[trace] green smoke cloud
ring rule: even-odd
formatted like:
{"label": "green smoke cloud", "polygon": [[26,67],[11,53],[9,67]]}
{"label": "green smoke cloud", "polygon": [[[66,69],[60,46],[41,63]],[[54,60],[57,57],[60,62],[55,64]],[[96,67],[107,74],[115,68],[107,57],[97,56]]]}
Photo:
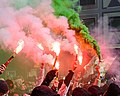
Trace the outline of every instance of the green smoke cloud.
{"label": "green smoke cloud", "polygon": [[27,6],[32,6],[30,7],[34,8],[39,5],[42,0],[12,0],[11,3],[11,4],[14,8],[19,9],[23,8]]}
{"label": "green smoke cloud", "polygon": [[90,44],[96,51],[99,58],[100,60],[100,48],[98,44],[94,38],[93,40],[93,38],[89,33],[88,29],[82,22],[79,17],[79,14],[77,12],[80,8],[79,6],[75,7],[77,3],[77,0],[52,0],[52,6],[54,9],[54,13],[57,17],[62,16],[64,16],[68,18],[69,27],[74,30],[78,33],[82,34],[82,38],[83,37],[85,42]]}

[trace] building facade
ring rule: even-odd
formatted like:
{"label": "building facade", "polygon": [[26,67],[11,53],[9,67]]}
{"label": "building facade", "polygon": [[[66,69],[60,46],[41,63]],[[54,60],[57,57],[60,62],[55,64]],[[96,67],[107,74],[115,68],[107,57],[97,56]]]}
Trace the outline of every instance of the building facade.
{"label": "building facade", "polygon": [[[119,50],[120,52],[120,0],[79,0],[79,5],[82,6],[80,16],[85,24],[89,29],[91,34],[94,34],[95,31],[97,33],[95,33],[97,37],[101,36],[105,39],[103,39],[103,45],[107,40],[108,48],[113,49]],[[97,31],[93,30],[96,29],[97,29]]]}

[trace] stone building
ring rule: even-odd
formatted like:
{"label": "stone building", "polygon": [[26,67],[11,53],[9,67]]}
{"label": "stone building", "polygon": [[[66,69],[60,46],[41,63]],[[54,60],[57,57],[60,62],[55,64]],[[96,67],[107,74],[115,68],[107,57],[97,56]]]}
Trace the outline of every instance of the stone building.
{"label": "stone building", "polygon": [[[88,28],[89,26],[89,29],[92,35],[93,33],[94,35],[94,31],[98,38],[99,35],[103,36],[104,39],[103,43],[105,43],[106,39],[109,46],[108,47],[112,49],[114,48],[118,50],[120,50],[120,0],[79,0],[78,4],[81,6],[82,6],[82,10],[80,14],[80,16],[83,20],[83,21]],[[94,30],[96,27],[97,31]]]}

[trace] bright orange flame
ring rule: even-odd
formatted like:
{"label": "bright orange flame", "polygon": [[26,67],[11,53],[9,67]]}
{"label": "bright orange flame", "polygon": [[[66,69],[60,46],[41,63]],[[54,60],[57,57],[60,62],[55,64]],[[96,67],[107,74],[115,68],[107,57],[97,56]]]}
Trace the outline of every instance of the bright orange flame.
{"label": "bright orange flame", "polygon": [[55,41],[52,45],[52,49],[56,54],[58,56],[60,52],[60,43],[56,41],[56,43]]}
{"label": "bright orange flame", "polygon": [[86,67],[88,66],[84,66],[85,71],[86,69]]}
{"label": "bright orange flame", "polygon": [[65,77],[63,77],[63,80],[65,80]]}
{"label": "bright orange flame", "polygon": [[78,47],[75,43],[74,46],[74,48],[77,55],[78,53]]}
{"label": "bright orange flame", "polygon": [[83,59],[82,55],[78,55],[78,59],[80,66],[82,63],[82,59]]}
{"label": "bright orange flame", "polygon": [[59,62],[57,61],[55,65],[55,67],[58,71],[59,67]]}
{"label": "bright orange flame", "polygon": [[24,45],[24,41],[23,40],[20,40],[18,41],[18,45],[17,48],[13,51],[17,54],[23,49]]}
{"label": "bright orange flame", "polygon": [[42,50],[44,50],[43,46],[39,43],[36,45]]}

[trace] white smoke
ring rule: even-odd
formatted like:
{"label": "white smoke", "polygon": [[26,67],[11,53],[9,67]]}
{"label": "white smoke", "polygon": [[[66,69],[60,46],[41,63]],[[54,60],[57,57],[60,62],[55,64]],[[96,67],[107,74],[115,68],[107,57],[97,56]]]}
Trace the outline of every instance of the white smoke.
{"label": "white smoke", "polygon": [[96,33],[92,34],[98,42],[100,46],[103,59],[103,61],[101,65],[99,66],[104,67],[104,71],[102,72],[107,72],[112,76],[113,74],[117,76],[115,77],[120,77],[120,69],[119,71],[120,65],[120,60],[118,59],[120,55],[119,52],[119,47],[117,51],[117,48],[114,46],[118,44],[116,43],[120,43],[120,39],[119,37],[120,33],[119,30],[108,25],[108,21],[105,21],[108,19],[101,19],[97,22],[99,23],[98,27],[96,27],[91,31],[93,31]]}
{"label": "white smoke", "polygon": [[[19,40],[20,39],[24,40],[25,44],[25,45],[21,53],[24,53],[28,58],[32,59],[35,63],[39,62],[52,63],[53,61],[54,56],[55,55],[51,54],[51,46],[53,42],[58,41],[61,43],[61,50],[70,52],[70,53],[75,55],[74,44],[77,44],[77,42],[74,36],[75,34],[76,33],[72,30],[69,30],[69,25],[67,21],[67,18],[62,16],[58,18],[54,16],[53,11],[54,11],[51,6],[51,0],[1,0],[0,5],[0,46],[2,46],[1,48],[5,49],[7,48],[12,51],[16,48],[17,43]],[[46,49],[44,51],[38,48],[37,44],[39,43],[43,45],[42,46]]]}

